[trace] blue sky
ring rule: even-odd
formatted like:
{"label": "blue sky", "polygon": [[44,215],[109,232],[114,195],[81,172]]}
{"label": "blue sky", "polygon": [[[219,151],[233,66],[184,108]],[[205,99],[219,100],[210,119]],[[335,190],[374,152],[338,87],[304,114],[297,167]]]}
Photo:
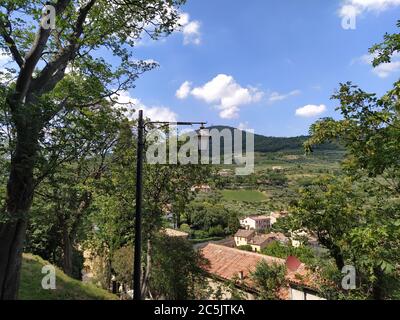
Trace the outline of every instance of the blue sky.
{"label": "blue sky", "polygon": [[[173,121],[207,121],[209,125],[228,125],[241,128],[254,129],[256,133],[272,136],[293,136],[307,134],[310,125],[321,117],[340,117],[335,110],[338,102],[329,99],[341,82],[352,81],[368,91],[381,94],[388,90],[400,75],[400,53],[391,62],[373,70],[368,50],[373,44],[381,42],[385,33],[397,32],[396,23],[400,16],[400,0],[251,0],[247,1],[227,0],[187,0],[187,4],[180,9],[182,29],[158,41],[143,39],[133,51],[137,59],[153,59],[159,63],[160,67],[144,74],[137,80],[135,88],[120,95],[121,102],[132,102],[154,120]],[[354,22],[354,29],[344,29],[342,21]],[[3,53],[0,57],[0,68],[8,59]]]}
{"label": "blue sky", "polygon": [[[185,25],[191,23],[186,34],[176,33],[162,41],[156,42],[144,41],[136,50],[136,56],[141,59],[154,59],[160,63],[160,67],[142,76],[137,82],[136,88],[130,91],[130,96],[140,100],[148,109],[163,110],[163,117],[175,117],[179,120],[204,120],[213,125],[221,124],[251,128],[261,134],[275,136],[294,136],[308,133],[309,125],[320,117],[339,116],[334,112],[337,101],[331,101],[330,97],[340,82],[351,80],[366,90],[381,93],[388,89],[400,74],[398,64],[394,63],[381,70],[372,70],[366,55],[370,46],[381,41],[385,32],[396,32],[396,22],[400,17],[400,3],[396,0],[364,0],[367,4],[359,4],[361,0],[305,0],[267,0],[236,1],[228,0],[189,0],[182,10],[191,17],[185,17]],[[354,7],[357,11],[355,30],[343,30],[340,11],[346,4]],[[181,94],[181,100],[175,94],[184,82],[191,83]],[[303,110],[302,116],[296,114],[296,110],[308,105],[314,105]],[[237,94],[237,99],[229,97]],[[203,87],[214,79],[209,86]]]}

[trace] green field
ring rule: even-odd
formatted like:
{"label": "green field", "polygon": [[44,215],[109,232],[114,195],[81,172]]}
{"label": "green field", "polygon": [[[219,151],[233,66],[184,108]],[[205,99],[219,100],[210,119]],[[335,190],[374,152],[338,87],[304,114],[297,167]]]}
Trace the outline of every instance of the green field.
{"label": "green field", "polygon": [[226,201],[231,201],[250,202],[260,202],[268,200],[267,196],[263,193],[259,191],[253,190],[221,190],[223,197]]}
{"label": "green field", "polygon": [[45,290],[42,288],[41,281],[46,274],[42,274],[42,267],[51,264],[39,257],[29,254],[24,254],[23,258],[21,280],[19,294],[19,299],[24,300],[118,300],[117,296],[95,286],[94,284],[86,283],[73,279],[64,274],[60,269],[56,268],[56,290]]}

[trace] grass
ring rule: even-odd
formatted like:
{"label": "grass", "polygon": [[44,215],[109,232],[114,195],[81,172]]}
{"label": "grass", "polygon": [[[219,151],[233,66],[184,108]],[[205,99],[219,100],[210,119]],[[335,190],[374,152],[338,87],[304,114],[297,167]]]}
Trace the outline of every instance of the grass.
{"label": "grass", "polygon": [[228,201],[252,202],[260,202],[268,200],[268,197],[263,193],[259,191],[253,190],[221,190],[222,194],[225,200]]}
{"label": "grass", "polygon": [[118,297],[106,291],[95,286],[94,284],[86,283],[73,279],[63,273],[60,269],[56,268],[56,290],[47,290],[43,289],[41,284],[43,277],[47,274],[42,274],[42,267],[46,265],[50,265],[50,263],[40,258],[40,257],[29,254],[24,254],[23,258],[21,280],[19,294],[19,299],[24,300],[117,300]]}
{"label": "grass", "polygon": [[193,244],[199,244],[207,242],[218,241],[224,239],[224,237],[208,237],[210,238],[196,239],[189,239],[189,241]]}

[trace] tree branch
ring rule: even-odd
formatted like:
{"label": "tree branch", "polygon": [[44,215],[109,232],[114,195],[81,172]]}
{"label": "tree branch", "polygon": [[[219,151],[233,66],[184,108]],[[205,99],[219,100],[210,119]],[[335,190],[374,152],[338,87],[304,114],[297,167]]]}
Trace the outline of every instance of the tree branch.
{"label": "tree branch", "polygon": [[[78,42],[83,32],[84,23],[90,11],[96,2],[98,0],[90,0],[84,7],[80,8],[78,17],[76,22],[70,44],[57,55],[54,60],[49,63],[42,71],[38,77],[32,82],[30,89],[31,92],[39,95],[52,89],[62,78],[57,78],[57,75],[60,76],[60,70],[64,70],[67,66],[69,61],[73,58],[79,49],[80,46]],[[52,83],[52,85],[47,86],[48,83]]]}
{"label": "tree branch", "polygon": [[11,35],[12,35],[12,27],[10,22],[8,18],[4,16],[4,21],[2,21],[0,28],[0,33],[2,37],[7,45],[12,55],[14,60],[18,65],[21,69],[24,64],[24,60],[20,52],[17,47],[15,42]]}

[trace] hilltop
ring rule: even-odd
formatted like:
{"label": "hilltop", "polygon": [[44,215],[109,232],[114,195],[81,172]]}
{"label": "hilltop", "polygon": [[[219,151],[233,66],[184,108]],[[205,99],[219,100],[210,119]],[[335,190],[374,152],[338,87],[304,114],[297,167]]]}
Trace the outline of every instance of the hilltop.
{"label": "hilltop", "polygon": [[60,269],[56,268],[56,290],[44,290],[41,285],[41,281],[46,274],[42,274],[42,268],[46,265],[50,265],[50,263],[37,256],[30,254],[24,254],[23,257],[21,279],[19,294],[19,299],[22,300],[117,300],[118,297],[104,290],[97,287],[93,284],[82,282],[71,278],[62,272]]}
{"label": "hilltop", "polygon": [[[309,139],[309,136],[285,137],[269,137],[258,134],[254,134],[255,152],[264,153],[270,152],[289,151],[303,151],[303,145],[306,140]],[[316,150],[341,150],[341,148],[338,144],[334,143],[327,143],[316,147]],[[226,129],[230,130],[232,132],[237,129],[232,127],[226,126],[212,126],[207,128],[210,130],[215,129],[220,131]],[[246,137],[243,133],[242,137],[243,145],[243,149],[245,149],[246,143]]]}

